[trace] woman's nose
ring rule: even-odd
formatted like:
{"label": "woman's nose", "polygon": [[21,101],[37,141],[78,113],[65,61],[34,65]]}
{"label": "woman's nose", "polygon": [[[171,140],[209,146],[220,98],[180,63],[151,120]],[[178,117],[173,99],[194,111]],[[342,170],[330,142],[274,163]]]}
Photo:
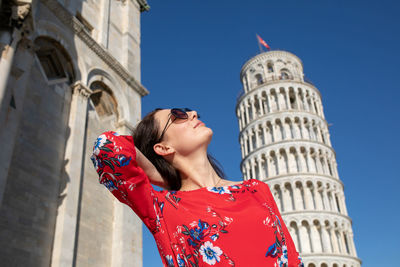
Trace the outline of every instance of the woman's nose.
{"label": "woman's nose", "polygon": [[194,117],[198,117],[198,116],[197,112],[193,110],[193,111],[188,112],[190,113],[190,116],[189,116],[192,120]]}

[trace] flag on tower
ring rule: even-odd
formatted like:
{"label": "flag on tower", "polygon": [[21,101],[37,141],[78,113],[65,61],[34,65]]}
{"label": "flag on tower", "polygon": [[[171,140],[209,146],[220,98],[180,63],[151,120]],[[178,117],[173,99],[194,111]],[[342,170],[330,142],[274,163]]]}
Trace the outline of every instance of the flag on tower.
{"label": "flag on tower", "polygon": [[258,42],[260,43],[258,44],[261,44],[268,49],[268,51],[270,50],[270,46],[257,34],[256,34]]}

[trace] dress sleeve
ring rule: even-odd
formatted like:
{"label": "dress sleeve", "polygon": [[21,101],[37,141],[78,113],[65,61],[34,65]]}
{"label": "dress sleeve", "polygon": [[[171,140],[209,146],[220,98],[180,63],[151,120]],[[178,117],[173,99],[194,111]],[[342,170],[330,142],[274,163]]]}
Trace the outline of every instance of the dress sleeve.
{"label": "dress sleeve", "polygon": [[288,266],[291,267],[303,267],[304,265],[300,256],[296,249],[295,245],[289,232],[282,218],[279,210],[277,206],[274,198],[270,190],[269,186],[265,183],[262,182],[265,193],[269,202],[270,203],[275,214],[277,216],[285,238],[287,248],[288,262]]}
{"label": "dress sleeve", "polygon": [[128,136],[120,135],[114,132],[109,131],[100,135],[95,142],[93,150],[92,160],[95,168],[99,176],[99,182],[105,186],[119,201],[129,206],[141,219],[150,230],[154,231],[156,224],[156,212],[153,204],[154,194],[154,190],[151,185],[149,179],[145,173],[138,165],[136,161],[136,152],[132,136]]}

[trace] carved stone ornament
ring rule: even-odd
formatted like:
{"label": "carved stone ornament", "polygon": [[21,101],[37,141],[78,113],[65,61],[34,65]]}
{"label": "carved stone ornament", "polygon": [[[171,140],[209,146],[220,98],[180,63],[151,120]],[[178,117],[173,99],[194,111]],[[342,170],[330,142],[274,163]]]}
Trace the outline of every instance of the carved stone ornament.
{"label": "carved stone ornament", "polygon": [[83,81],[77,81],[71,86],[73,91],[73,94],[78,94],[86,98],[90,97],[90,96],[93,92],[92,90],[85,86],[82,82]]}

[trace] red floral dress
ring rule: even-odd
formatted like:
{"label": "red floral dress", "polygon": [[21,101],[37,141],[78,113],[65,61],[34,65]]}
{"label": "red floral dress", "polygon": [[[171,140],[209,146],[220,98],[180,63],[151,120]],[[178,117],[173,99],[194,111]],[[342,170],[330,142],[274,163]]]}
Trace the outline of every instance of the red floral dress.
{"label": "red floral dress", "polygon": [[127,205],[138,215],[154,236],[160,255],[165,266],[191,267],[196,266],[284,266],[297,267],[303,265],[288,231],[281,217],[267,184],[255,179],[251,179],[235,185],[220,187],[207,187],[189,191],[158,191],[154,190],[143,170],[135,162],[136,154],[132,137],[119,135],[114,132],[106,132],[99,136],[95,143],[92,159],[99,176],[99,181],[109,189],[115,197]]}

